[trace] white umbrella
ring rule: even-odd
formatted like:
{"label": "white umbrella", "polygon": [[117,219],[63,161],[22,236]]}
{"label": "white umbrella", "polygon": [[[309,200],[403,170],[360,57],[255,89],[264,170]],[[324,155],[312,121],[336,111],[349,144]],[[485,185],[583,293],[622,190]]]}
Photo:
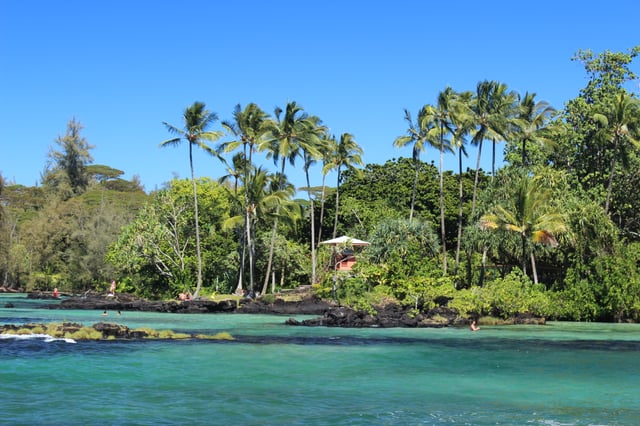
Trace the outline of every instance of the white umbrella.
{"label": "white umbrella", "polygon": [[335,238],[318,243],[321,244],[333,245],[344,244],[349,244],[353,246],[367,246],[371,243],[351,237],[345,236]]}

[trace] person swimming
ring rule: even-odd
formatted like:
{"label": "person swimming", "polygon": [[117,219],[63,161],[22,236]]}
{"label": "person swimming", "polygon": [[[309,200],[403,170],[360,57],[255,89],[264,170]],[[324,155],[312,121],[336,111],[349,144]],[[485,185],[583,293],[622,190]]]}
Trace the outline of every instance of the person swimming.
{"label": "person swimming", "polygon": [[475,320],[473,320],[470,325],[470,330],[475,332],[480,330],[480,329],[479,325],[478,327]]}

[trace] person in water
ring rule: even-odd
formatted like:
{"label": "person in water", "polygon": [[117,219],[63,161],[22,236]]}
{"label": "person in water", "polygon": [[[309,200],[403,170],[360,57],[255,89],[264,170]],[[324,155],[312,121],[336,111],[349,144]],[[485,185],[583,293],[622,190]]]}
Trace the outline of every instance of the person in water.
{"label": "person in water", "polygon": [[474,332],[480,330],[480,329],[479,325],[478,327],[475,320],[472,320],[471,324],[470,325],[470,330]]}
{"label": "person in water", "polygon": [[108,314],[106,310],[104,310],[102,314],[102,316],[108,316]]}

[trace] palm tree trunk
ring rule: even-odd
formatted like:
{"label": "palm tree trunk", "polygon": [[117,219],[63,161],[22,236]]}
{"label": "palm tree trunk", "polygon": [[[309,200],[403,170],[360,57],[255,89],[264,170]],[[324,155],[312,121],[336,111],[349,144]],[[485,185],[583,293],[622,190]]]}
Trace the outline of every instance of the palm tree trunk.
{"label": "palm tree trunk", "polygon": [[492,141],[492,173],[491,177],[492,181],[495,175],[495,165],[496,147],[496,141],[494,138]]}
{"label": "palm tree trunk", "polygon": [[323,174],[322,183],[321,204],[321,208],[319,222],[318,233],[317,244],[318,244],[323,240],[321,240],[323,221],[324,216],[325,198],[325,188],[326,190],[325,182],[326,176],[327,175]]}
{"label": "palm tree trunk", "polygon": [[309,176],[308,169],[305,170],[306,177],[307,189],[310,206],[310,215],[311,249],[312,270],[311,277],[311,284],[314,284],[316,281],[316,269],[317,261],[316,257],[315,234],[315,224],[314,203],[313,198],[311,194],[310,181]]}
{"label": "palm tree trunk", "polygon": [[[278,222],[278,217],[280,210],[280,205],[278,204],[276,208],[276,213],[273,226],[272,231],[269,254],[266,272],[261,295],[265,295],[268,289],[268,284],[272,268],[273,257],[275,245],[277,228]],[[279,189],[281,189],[283,185],[284,181],[284,174],[286,162],[285,161],[285,157],[283,157],[281,161],[281,174],[279,180]]]}
{"label": "palm tree trunk", "polygon": [[459,265],[459,259],[461,248],[462,231],[463,219],[463,186],[462,163],[462,148],[459,148],[459,193],[458,226],[457,240],[456,247],[455,264],[455,268],[454,273],[457,273]]}
{"label": "palm tree trunk", "polygon": [[524,275],[527,275],[526,266],[527,262],[526,245],[526,236],[523,234],[521,238],[522,240],[522,249],[523,253],[522,262],[522,268]]}
{"label": "palm tree trunk", "polygon": [[607,193],[605,205],[605,213],[608,214],[609,212],[610,200],[612,191],[612,187],[615,171],[616,159],[618,147],[618,139],[619,138],[615,137],[614,149],[613,156],[611,164],[610,174],[608,183],[607,188]]}
{"label": "palm tree trunk", "polygon": [[419,175],[419,170],[420,164],[419,160],[415,160],[415,174],[412,195],[410,209],[410,213],[409,222],[411,223],[412,221],[414,212],[416,195],[417,191],[417,187]]}
{"label": "palm tree trunk", "polygon": [[200,243],[199,220],[198,205],[197,192],[197,188],[193,164],[192,151],[192,145],[193,144],[189,143],[189,156],[194,198],[194,211],[195,223],[196,243],[197,265],[197,283],[196,290],[193,296],[195,298],[199,297],[199,293],[201,288],[202,282],[202,264]]}
{"label": "palm tree trunk", "polygon": [[444,154],[443,147],[443,142],[441,137],[440,150],[440,202],[441,224],[442,253],[443,257],[443,271],[446,276],[447,270],[447,261],[446,238],[445,220],[444,201],[444,191],[443,168],[443,158]]}
{"label": "palm tree trunk", "polygon": [[532,268],[532,272],[534,283],[534,284],[538,284],[538,278],[536,265],[534,252],[532,251],[530,255]]}
{"label": "palm tree trunk", "polygon": [[341,168],[339,167],[338,166],[337,175],[336,196],[335,217],[334,221],[333,236],[332,238],[336,238],[337,234],[338,217],[339,213],[339,189],[341,173]]}
{"label": "palm tree trunk", "polygon": [[475,173],[473,193],[472,200],[472,207],[471,216],[473,217],[475,211],[477,191],[478,185],[481,156],[482,146],[482,140],[481,140],[478,145],[478,154]]}

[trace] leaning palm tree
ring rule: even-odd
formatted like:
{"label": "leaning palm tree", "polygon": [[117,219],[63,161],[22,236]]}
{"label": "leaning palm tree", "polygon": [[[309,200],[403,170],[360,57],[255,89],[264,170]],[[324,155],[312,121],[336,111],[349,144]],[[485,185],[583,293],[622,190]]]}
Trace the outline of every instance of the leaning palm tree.
{"label": "leaning palm tree", "polygon": [[179,136],[164,141],[160,143],[160,147],[175,146],[179,144],[183,139],[188,142],[189,150],[189,162],[193,187],[194,207],[194,214],[196,241],[197,269],[197,283],[194,297],[198,298],[202,283],[202,260],[200,242],[197,189],[193,161],[193,146],[197,146],[209,153],[217,156],[216,151],[210,148],[204,141],[214,141],[218,139],[222,136],[222,132],[218,131],[210,131],[206,129],[217,120],[217,114],[207,111],[204,103],[196,101],[190,106],[186,108],[183,115],[185,128],[181,129],[165,122],[162,123],[167,129],[169,133],[174,134]]}
{"label": "leaning palm tree", "polygon": [[640,149],[640,101],[636,98],[630,97],[623,92],[616,95],[614,102],[610,107],[594,114],[592,118],[596,122],[598,129],[596,133],[596,138],[611,143],[612,147],[611,163],[607,187],[607,192],[605,204],[605,212],[609,213],[610,202],[616,164],[618,157],[621,153],[624,155],[629,144],[630,144]]}
{"label": "leaning palm tree", "polygon": [[[267,136],[258,146],[259,150],[267,152],[267,156],[272,158],[276,164],[280,161],[280,191],[285,188],[286,181],[285,168],[287,160],[291,165],[295,164],[296,157],[300,155],[303,147],[310,147],[319,137],[318,127],[320,120],[314,116],[310,116],[295,102],[288,102],[284,111],[280,107],[274,110],[275,119],[266,121]],[[269,254],[262,293],[266,292],[272,268],[279,214],[279,205],[273,224]]]}
{"label": "leaning palm tree", "polygon": [[363,150],[356,142],[352,134],[347,133],[343,133],[336,147],[337,149],[334,156],[333,156],[335,169],[337,170],[335,209],[335,213],[333,233],[333,238],[336,238],[339,212],[339,189],[342,177],[342,172],[347,169],[353,169],[363,164],[362,159]]}
{"label": "leaning palm tree", "polygon": [[249,281],[250,291],[254,290],[255,243],[252,237],[253,233],[252,226],[253,222],[251,218],[255,209],[255,203],[251,200],[249,188],[255,186],[252,181],[258,174],[254,173],[254,167],[252,163],[252,155],[258,144],[261,143],[267,131],[266,122],[269,116],[254,103],[250,103],[243,110],[239,104],[234,108],[233,121],[223,121],[222,126],[237,139],[222,145],[225,152],[230,152],[242,147],[243,166],[240,178],[243,184],[243,190],[244,201],[243,206],[244,216],[243,223],[242,254],[236,291],[239,295],[243,289],[243,280],[245,260],[245,254],[248,250],[249,270]]}
{"label": "leaning palm tree", "polygon": [[521,237],[522,257],[522,270],[526,274],[527,257],[531,257],[533,280],[537,283],[537,274],[533,250],[529,253],[527,249],[529,243],[540,243],[554,247],[558,245],[556,236],[567,231],[567,229],[563,215],[551,205],[551,192],[543,188],[535,179],[523,174],[518,183],[510,205],[497,204],[489,213],[482,216],[480,220],[480,228],[490,230],[501,229],[518,233]]}
{"label": "leaning palm tree", "polygon": [[410,113],[406,108],[404,111],[406,120],[409,126],[407,130],[407,135],[401,136],[395,139],[393,145],[398,148],[413,144],[412,151],[412,156],[415,172],[410,209],[409,221],[412,221],[414,213],[419,173],[421,165],[420,155],[427,147],[435,144],[431,132],[435,126],[429,106],[425,105],[419,110],[417,120],[414,124]]}

